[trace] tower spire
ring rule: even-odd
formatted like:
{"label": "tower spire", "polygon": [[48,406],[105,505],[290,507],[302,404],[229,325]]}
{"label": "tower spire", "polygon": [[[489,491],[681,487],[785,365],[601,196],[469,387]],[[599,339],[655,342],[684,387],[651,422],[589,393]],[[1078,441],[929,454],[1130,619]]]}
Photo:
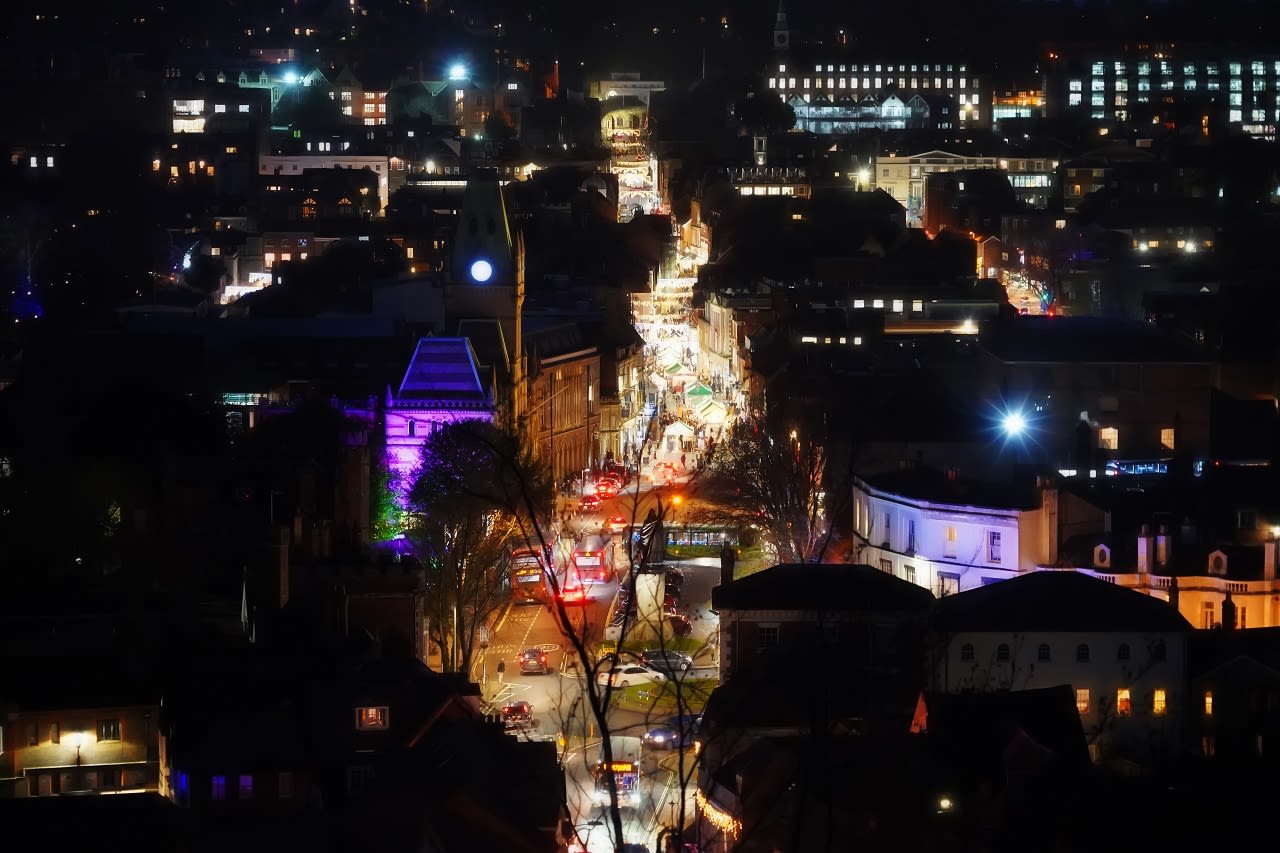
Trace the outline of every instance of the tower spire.
{"label": "tower spire", "polygon": [[775,23],[774,36],[774,48],[778,51],[784,51],[788,49],[790,45],[790,36],[789,27],[785,5],[785,0],[779,0],[779,5]]}

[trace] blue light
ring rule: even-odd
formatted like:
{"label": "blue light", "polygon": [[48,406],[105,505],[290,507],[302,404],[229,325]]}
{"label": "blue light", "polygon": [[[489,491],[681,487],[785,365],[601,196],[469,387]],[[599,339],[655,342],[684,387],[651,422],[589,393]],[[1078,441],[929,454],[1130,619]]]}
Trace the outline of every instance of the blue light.
{"label": "blue light", "polygon": [[291,71],[285,73],[284,77],[284,81],[287,85],[291,85],[295,84],[298,80],[296,73]]}
{"label": "blue light", "polygon": [[449,76],[450,80],[461,80],[466,78],[467,74],[467,70],[465,66],[461,64],[453,64],[449,70]]}
{"label": "blue light", "polygon": [[482,259],[478,259],[473,262],[470,267],[470,274],[473,280],[479,283],[487,282],[493,276],[493,266],[489,261]]}
{"label": "blue light", "polygon": [[1022,434],[1027,427],[1027,423],[1025,417],[1021,411],[1011,411],[1004,416],[1002,420],[1002,426],[1006,434],[1011,437],[1016,437]]}

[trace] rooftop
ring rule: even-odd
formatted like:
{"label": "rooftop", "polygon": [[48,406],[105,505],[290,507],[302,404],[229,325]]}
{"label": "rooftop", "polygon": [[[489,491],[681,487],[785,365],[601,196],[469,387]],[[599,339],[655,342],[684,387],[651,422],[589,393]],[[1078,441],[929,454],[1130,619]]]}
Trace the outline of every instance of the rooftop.
{"label": "rooftop", "polygon": [[1030,509],[1037,505],[1036,499],[1028,490],[1005,484],[989,483],[959,478],[951,479],[943,472],[917,465],[858,478],[871,488],[910,500],[930,503],[1016,510]]}
{"label": "rooftop", "polygon": [[396,398],[402,401],[438,401],[484,403],[488,400],[485,386],[480,381],[476,357],[467,338],[423,338],[418,343]]}
{"label": "rooftop", "polygon": [[1189,342],[1177,338],[1160,328],[1146,322],[1096,317],[1054,317],[1020,316],[1015,319],[984,324],[979,341],[981,347],[1002,362],[1066,363],[1207,363],[1209,359],[1205,352]]}
{"label": "rooftop", "polygon": [[943,631],[1106,632],[1139,633],[1188,631],[1191,625],[1165,601],[1084,574],[1068,571],[1037,571],[946,597],[938,605],[937,623]]}
{"label": "rooftop", "polygon": [[712,592],[713,609],[717,611],[755,609],[807,610],[824,608],[832,604],[838,609],[849,611],[926,610],[934,598],[927,589],[866,565],[820,564],[791,563],[779,565],[734,581],[729,585],[716,587]]}

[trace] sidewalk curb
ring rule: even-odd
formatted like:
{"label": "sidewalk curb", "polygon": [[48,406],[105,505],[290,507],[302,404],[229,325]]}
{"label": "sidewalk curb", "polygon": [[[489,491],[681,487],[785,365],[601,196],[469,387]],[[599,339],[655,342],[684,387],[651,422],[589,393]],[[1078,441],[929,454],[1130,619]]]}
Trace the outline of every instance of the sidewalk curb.
{"label": "sidewalk curb", "polygon": [[495,634],[500,632],[505,623],[506,620],[513,607],[513,603],[508,599],[500,615],[492,627],[492,632]]}

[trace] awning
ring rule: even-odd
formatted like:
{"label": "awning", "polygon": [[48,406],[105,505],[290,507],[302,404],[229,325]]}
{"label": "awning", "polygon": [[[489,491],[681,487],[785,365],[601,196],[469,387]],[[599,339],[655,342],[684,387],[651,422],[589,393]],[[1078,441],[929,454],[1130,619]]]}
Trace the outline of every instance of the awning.
{"label": "awning", "polygon": [[713,393],[712,389],[703,383],[699,382],[691,386],[685,390],[686,397],[698,397],[707,398],[711,397]]}

